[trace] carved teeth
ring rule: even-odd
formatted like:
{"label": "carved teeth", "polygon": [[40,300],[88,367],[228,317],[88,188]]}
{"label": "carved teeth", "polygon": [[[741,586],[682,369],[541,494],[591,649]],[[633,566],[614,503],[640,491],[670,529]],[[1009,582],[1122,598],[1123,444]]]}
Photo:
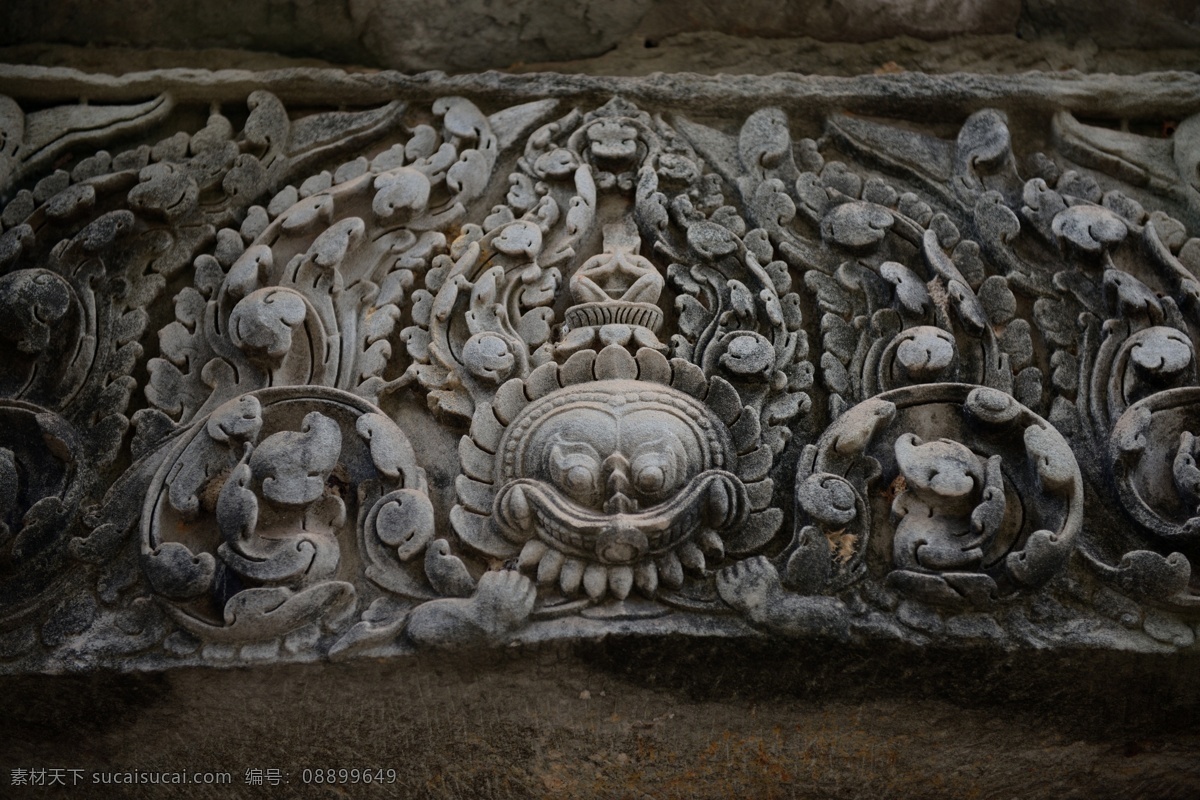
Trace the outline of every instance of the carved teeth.
{"label": "carved teeth", "polygon": [[715,560],[720,560],[724,555],[724,544],[719,534],[711,530],[705,530],[699,535],[697,543],[702,552],[709,557]]}
{"label": "carved teeth", "polygon": [[596,563],[587,563],[579,559],[567,556],[542,542],[534,540],[526,544],[520,555],[520,568],[524,571],[536,573],[536,582],[542,586],[556,585],[566,597],[576,596],[583,592],[592,600],[598,602],[609,596],[617,600],[625,600],[635,587],[643,596],[652,599],[656,596],[660,582],[660,564],[666,563],[668,569],[675,573],[662,582],[675,588],[682,584],[683,572],[679,559],[670,554],[655,561],[648,558],[632,565],[607,565]]}
{"label": "carved teeth", "polygon": [[628,595],[632,588],[634,579],[633,570],[627,566],[619,566],[609,568],[608,573],[608,580],[609,586],[614,596],[618,600],[624,600]]}
{"label": "carved teeth", "polygon": [[608,582],[608,569],[598,564],[588,564],[584,571],[583,578],[583,586],[586,594],[594,601],[599,601],[605,594]]}
{"label": "carved teeth", "polygon": [[694,542],[686,542],[678,548],[678,556],[682,566],[690,571],[701,573],[705,570],[706,562],[704,555]]}
{"label": "carved teeth", "polygon": [[523,570],[531,570],[537,566],[541,561],[543,557],[550,548],[538,539],[532,539],[525,543],[519,556],[519,567]]}
{"label": "carved teeth", "polygon": [[565,556],[557,550],[548,549],[537,566],[537,581],[539,585],[549,585],[557,581],[565,561]]}
{"label": "carved teeth", "polygon": [[669,551],[656,560],[660,580],[666,586],[673,589],[681,588],[683,581],[683,567],[679,557],[673,551]]}
{"label": "carved teeth", "polygon": [[[515,480],[501,489],[497,497],[496,520],[504,536],[515,544],[523,544],[536,532],[543,542],[582,560],[597,558],[607,564],[631,564],[645,555],[674,547],[694,534],[701,526],[702,504],[715,493],[720,497],[727,497],[729,488],[733,488],[733,500],[727,505],[730,511],[719,520],[708,519],[708,524],[722,530],[732,521],[743,519],[746,503],[745,491],[734,476],[715,469],[696,476],[672,499],[646,510],[619,511],[628,498],[611,498],[612,508],[604,513],[581,507],[560,495],[553,487],[526,479]],[[512,501],[515,496],[532,511],[533,517],[529,525],[522,524],[513,514]]]}
{"label": "carved teeth", "polygon": [[658,570],[654,562],[648,560],[640,563],[634,568],[634,582],[639,591],[647,597],[652,599],[656,595],[659,581]]}
{"label": "carved teeth", "polygon": [[577,559],[567,558],[560,572],[559,581],[560,588],[564,594],[570,596],[578,593],[581,585],[585,570],[585,564]]}

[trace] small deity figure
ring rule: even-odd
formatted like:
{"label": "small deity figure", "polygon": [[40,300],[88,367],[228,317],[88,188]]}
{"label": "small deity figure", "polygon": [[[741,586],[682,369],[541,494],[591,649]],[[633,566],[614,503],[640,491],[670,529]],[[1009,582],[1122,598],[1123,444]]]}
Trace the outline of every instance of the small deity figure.
{"label": "small deity figure", "polygon": [[656,304],[664,285],[663,277],[649,260],[639,255],[640,238],[633,222],[626,219],[624,222],[605,226],[603,230],[604,252],[589,259],[577,270],[570,281],[571,294],[578,304],[614,302]]}
{"label": "small deity figure", "polygon": [[649,260],[639,255],[640,237],[634,221],[627,220],[606,226],[603,230],[604,251],[582,263],[568,282],[574,304],[566,310],[563,330],[567,333],[555,346],[555,355],[564,359],[584,348],[598,349],[613,343],[631,347],[632,351],[646,347],[665,353],[668,349],[655,337],[663,323],[663,314],[657,303],[665,284],[662,274]]}

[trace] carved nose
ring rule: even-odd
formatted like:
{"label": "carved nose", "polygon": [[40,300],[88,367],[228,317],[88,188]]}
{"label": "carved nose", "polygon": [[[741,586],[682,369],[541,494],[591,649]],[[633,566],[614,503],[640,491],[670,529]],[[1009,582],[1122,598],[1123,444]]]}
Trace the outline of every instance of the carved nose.
{"label": "carved nose", "polygon": [[604,460],[602,467],[606,475],[606,489],[607,499],[604,505],[605,512],[611,514],[628,513],[637,510],[637,502],[628,495],[631,485],[629,474],[630,464],[623,454],[615,453]]}

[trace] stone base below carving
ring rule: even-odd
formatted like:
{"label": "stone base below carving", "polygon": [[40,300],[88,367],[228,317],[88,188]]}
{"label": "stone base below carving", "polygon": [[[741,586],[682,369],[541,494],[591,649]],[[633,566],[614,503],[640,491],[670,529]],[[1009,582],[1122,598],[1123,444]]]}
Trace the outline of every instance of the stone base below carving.
{"label": "stone base below carving", "polygon": [[[330,789],[303,785],[305,770],[395,769],[395,786],[343,785],[349,797],[480,798],[859,798],[863,797],[1192,798],[1200,791],[1200,695],[1196,657],[1085,653],[922,651],[898,644],[870,648],[662,639],[653,642],[611,637],[596,643],[509,648],[493,653],[325,665],[264,666],[251,670],[182,669],[163,674],[11,677],[0,680],[1,785],[13,798],[41,796],[33,789],[10,788],[10,769],[63,767],[83,770],[87,782],[102,771],[209,770],[230,772],[233,788],[179,786],[170,797],[324,796]],[[247,786],[247,771],[274,769],[288,776],[286,787]],[[90,784],[73,792],[100,799],[132,796],[133,788]],[[148,797],[168,796],[160,787],[145,787]]]}

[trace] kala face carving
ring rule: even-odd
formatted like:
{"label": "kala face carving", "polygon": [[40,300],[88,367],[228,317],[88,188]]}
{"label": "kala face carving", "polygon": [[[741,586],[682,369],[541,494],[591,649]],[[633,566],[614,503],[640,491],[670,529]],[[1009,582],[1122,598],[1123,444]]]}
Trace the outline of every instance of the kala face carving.
{"label": "kala face carving", "polygon": [[[544,546],[569,558],[615,567],[633,568],[638,589],[653,596],[660,570],[656,560],[667,560],[666,572],[672,573],[673,550],[737,526],[746,517],[746,490],[740,479],[724,469],[729,458],[730,438],[710,411],[688,395],[665,388],[648,390],[635,381],[599,381],[578,390],[559,390],[528,406],[512,424],[501,442],[503,483],[496,500],[496,514],[503,536],[517,544],[534,543],[528,559]],[[580,591],[580,584],[569,578],[559,584],[568,594]],[[539,575],[545,582],[561,578],[540,567],[545,555],[539,561]],[[618,584],[611,587],[619,597],[629,591]]]}

